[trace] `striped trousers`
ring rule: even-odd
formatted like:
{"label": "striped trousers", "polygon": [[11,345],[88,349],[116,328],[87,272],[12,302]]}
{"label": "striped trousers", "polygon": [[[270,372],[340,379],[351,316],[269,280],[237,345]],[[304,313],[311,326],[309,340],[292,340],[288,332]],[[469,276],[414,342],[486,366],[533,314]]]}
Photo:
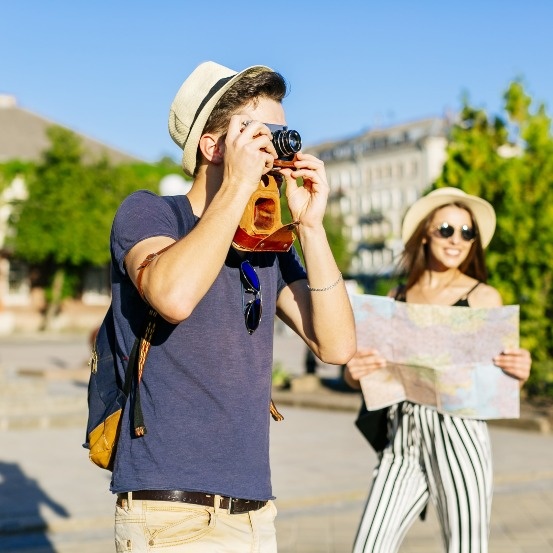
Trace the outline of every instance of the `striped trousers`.
{"label": "striped trousers", "polygon": [[388,416],[389,445],[384,449],[374,473],[372,485],[354,544],[353,553],[392,553],[397,552],[406,533],[418,516],[422,513],[430,499],[436,508],[446,553],[487,553],[493,484],[491,448],[486,422],[450,416],[420,405],[404,402],[390,408]]}

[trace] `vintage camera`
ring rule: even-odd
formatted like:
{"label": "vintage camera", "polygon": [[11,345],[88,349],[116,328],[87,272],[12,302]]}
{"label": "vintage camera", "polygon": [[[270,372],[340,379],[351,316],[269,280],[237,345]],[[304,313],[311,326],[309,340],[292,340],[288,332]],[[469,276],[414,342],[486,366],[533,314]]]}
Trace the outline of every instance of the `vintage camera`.
{"label": "vintage camera", "polygon": [[282,175],[278,173],[278,168],[287,167],[294,167],[295,154],[300,151],[302,145],[300,134],[294,130],[289,130],[286,126],[270,124],[266,124],[272,134],[272,142],[279,158],[274,161],[275,170],[264,175],[259,183],[258,188],[253,194],[245,210],[233,240],[233,245],[236,249],[244,251],[266,251],[281,252],[289,250],[295,238],[293,230],[297,227],[297,222],[284,225],[281,220],[280,193],[280,186],[282,182]]}
{"label": "vintage camera", "polygon": [[285,126],[270,124],[266,124],[272,134],[272,142],[278,156],[278,158],[274,164],[279,167],[279,162],[288,162],[292,161],[296,153],[300,151],[302,146],[301,136],[298,131],[289,129]]}

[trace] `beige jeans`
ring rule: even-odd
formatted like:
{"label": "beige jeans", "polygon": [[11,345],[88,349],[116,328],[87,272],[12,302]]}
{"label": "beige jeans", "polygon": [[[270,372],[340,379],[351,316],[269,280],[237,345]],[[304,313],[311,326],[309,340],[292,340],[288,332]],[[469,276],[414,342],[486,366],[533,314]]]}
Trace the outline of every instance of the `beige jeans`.
{"label": "beige jeans", "polygon": [[122,506],[116,506],[115,517],[115,541],[117,553],[124,553],[128,552],[141,553],[161,552],[166,553],[277,553],[276,534],[274,522],[276,515],[276,508],[271,500],[261,509],[241,514],[228,514],[226,510],[184,503],[157,501],[133,500],[129,493],[129,500],[124,500]]}

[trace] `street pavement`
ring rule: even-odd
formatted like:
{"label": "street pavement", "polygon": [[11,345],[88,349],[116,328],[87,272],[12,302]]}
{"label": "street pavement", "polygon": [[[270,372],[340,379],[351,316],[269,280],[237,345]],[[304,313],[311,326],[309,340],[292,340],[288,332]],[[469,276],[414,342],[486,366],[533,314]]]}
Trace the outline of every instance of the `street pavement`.
{"label": "street pavement", "polygon": [[[85,336],[0,337],[0,553],[102,553],[114,551],[112,532],[114,501],[108,490],[109,474],[90,463],[82,445],[86,415],[86,385],[88,346]],[[275,392],[275,400],[285,419],[272,425],[271,448],[274,492],[278,511],[277,528],[280,553],[346,553],[350,551],[377,458],[352,423],[360,401],[358,395],[317,387],[313,380],[301,378],[305,349],[294,337],[280,331],[275,340],[275,361],[305,386],[294,391]],[[494,456],[495,484],[490,553],[553,553],[553,437],[545,420],[533,424],[529,419],[525,425],[490,426]],[[410,531],[401,549],[402,553],[439,553],[443,551],[435,515],[431,508],[425,522],[417,521]],[[325,379],[337,375],[337,367],[321,366],[317,372]]]}

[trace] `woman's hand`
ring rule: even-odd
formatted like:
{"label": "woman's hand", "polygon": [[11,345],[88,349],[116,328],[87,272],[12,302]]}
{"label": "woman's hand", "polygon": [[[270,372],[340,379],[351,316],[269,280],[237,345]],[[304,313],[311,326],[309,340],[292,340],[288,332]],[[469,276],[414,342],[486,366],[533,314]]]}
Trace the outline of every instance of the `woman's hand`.
{"label": "woman's hand", "polygon": [[519,380],[521,387],[529,377],[532,363],[530,352],[528,350],[520,348],[510,348],[512,349],[507,349],[493,359],[494,364],[501,368],[508,375]]}
{"label": "woman's hand", "polygon": [[386,360],[380,356],[378,349],[368,348],[358,350],[351,360],[346,365],[344,377],[348,385],[353,388],[360,388],[359,380],[363,377],[368,375],[386,366]]}

